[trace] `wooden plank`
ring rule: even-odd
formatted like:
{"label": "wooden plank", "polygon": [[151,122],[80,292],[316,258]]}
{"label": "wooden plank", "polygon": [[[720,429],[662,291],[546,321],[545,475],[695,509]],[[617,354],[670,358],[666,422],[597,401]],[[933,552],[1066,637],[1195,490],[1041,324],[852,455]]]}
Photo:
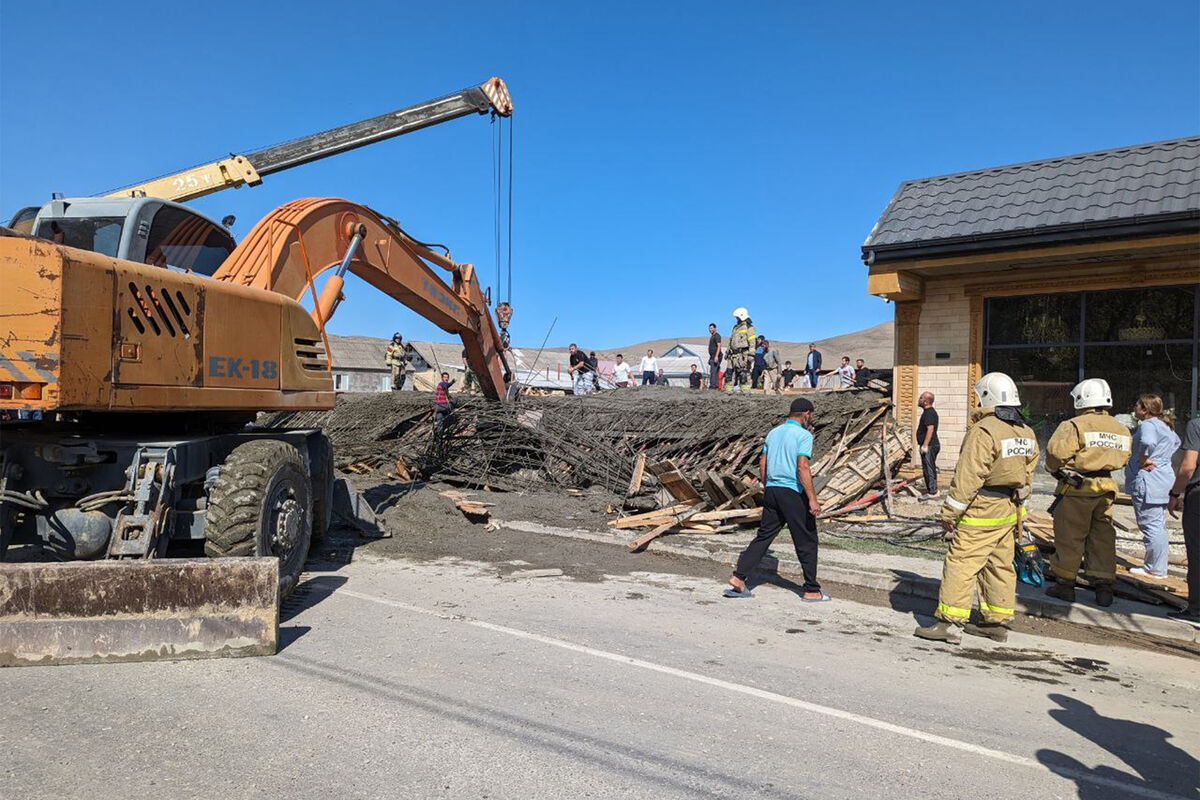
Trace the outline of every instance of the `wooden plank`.
{"label": "wooden plank", "polygon": [[704,483],[705,489],[709,492],[711,500],[714,506],[728,502],[733,496],[726,489],[721,475],[711,470],[706,473]]}
{"label": "wooden plank", "polygon": [[762,513],[762,507],[755,508],[743,508],[702,512],[695,515],[691,518],[697,522],[722,521],[726,520],[737,519],[744,521],[755,521],[761,519]]}
{"label": "wooden plank", "polygon": [[695,504],[683,503],[610,521],[609,526],[620,529],[644,526],[648,524],[655,524],[658,520],[690,509]]}
{"label": "wooden plank", "polygon": [[681,502],[700,502],[702,499],[697,491],[679,470],[671,458],[664,461],[647,464],[646,469],[652,473],[675,499]]}
{"label": "wooden plank", "polygon": [[643,449],[636,457],[632,476],[626,494],[627,497],[637,494],[641,490],[646,462],[646,456]]}
{"label": "wooden plank", "polygon": [[650,542],[678,526],[683,522],[699,513],[704,506],[702,504],[694,507],[690,510],[678,515],[670,521],[659,526],[630,543],[629,549],[635,553],[645,549]]}

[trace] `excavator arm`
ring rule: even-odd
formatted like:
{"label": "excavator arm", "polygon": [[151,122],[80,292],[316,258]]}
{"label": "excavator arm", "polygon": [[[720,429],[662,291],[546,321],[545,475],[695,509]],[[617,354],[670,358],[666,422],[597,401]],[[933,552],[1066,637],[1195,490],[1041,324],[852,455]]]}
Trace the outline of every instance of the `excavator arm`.
{"label": "excavator arm", "polygon": [[502,117],[511,116],[513,109],[511,98],[503,80],[495,76],[484,83],[437,99],[248,153],[238,154],[176,173],[119,189],[104,195],[111,197],[148,196],[184,202],[230,188],[259,185],[265,176],[367,145],[472,114],[484,114],[490,111]]}
{"label": "excavator arm", "polygon": [[[249,233],[213,277],[220,281],[276,292],[300,302],[307,294],[313,302],[312,317],[322,333],[342,298],[344,275],[348,270],[448,332],[461,336],[470,366],[479,377],[484,395],[494,399],[504,399],[511,375],[505,361],[503,339],[487,307],[488,303],[471,264],[460,264],[412,238],[394,221],[364,206],[334,198],[308,198],[287,203],[262,219]],[[435,270],[450,272],[449,286]],[[330,271],[319,291],[317,280]]]}

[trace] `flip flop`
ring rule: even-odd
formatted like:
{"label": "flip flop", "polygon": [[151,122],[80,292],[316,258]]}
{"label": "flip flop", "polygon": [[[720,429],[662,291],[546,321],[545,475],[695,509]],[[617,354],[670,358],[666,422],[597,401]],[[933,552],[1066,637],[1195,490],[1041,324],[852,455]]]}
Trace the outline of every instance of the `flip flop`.
{"label": "flip flop", "polygon": [[752,596],[751,591],[747,588],[739,591],[731,585],[727,585],[722,594],[727,598],[747,598]]}
{"label": "flip flop", "polygon": [[801,597],[801,602],[811,603],[826,602],[831,601],[832,598],[827,594],[821,591],[821,598],[815,598]]}

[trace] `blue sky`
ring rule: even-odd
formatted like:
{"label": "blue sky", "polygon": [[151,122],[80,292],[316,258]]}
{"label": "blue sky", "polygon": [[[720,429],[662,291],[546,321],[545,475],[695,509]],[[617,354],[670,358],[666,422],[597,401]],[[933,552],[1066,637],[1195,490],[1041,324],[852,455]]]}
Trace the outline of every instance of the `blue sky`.
{"label": "blue sky", "polygon": [[[518,344],[539,344],[556,316],[551,343],[603,348],[656,338],[701,335],[711,319],[727,330],[732,309],[743,304],[772,339],[803,340],[839,334],[890,319],[892,307],[866,295],[859,246],[901,180],[1175,137],[1200,132],[1200,4],[1079,2],[937,3],[659,2],[431,3],[139,3],[4,3],[0,8],[0,216],[49,198],[50,193],[90,194],[432,98],[499,75],[508,82],[515,102],[514,335]],[[449,243],[457,259],[474,262],[487,282],[495,278],[490,126],[486,117],[471,117],[267,178],[263,185],[197,200],[194,206],[215,217],[236,213],[239,238],[267,211],[298,196],[344,196],[395,217],[418,238]],[[431,325],[357,280],[330,327],[336,333],[447,338]]]}

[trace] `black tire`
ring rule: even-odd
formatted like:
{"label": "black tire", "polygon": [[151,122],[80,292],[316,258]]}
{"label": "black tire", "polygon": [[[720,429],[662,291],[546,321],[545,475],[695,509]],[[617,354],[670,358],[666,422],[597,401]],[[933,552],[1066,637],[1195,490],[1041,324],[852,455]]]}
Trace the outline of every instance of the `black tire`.
{"label": "black tire", "polygon": [[312,529],[312,489],[305,461],[300,452],[286,442],[268,439],[256,439],[237,446],[223,462],[208,498],[205,553],[210,557],[276,556],[280,559],[279,585],[281,598],[290,593],[296,585],[308,554]]}
{"label": "black tire", "polygon": [[313,472],[312,476],[313,496],[312,541],[322,541],[328,532],[334,484],[334,461],[332,444],[326,434],[320,433],[315,436],[309,450],[313,455],[312,460]]}

